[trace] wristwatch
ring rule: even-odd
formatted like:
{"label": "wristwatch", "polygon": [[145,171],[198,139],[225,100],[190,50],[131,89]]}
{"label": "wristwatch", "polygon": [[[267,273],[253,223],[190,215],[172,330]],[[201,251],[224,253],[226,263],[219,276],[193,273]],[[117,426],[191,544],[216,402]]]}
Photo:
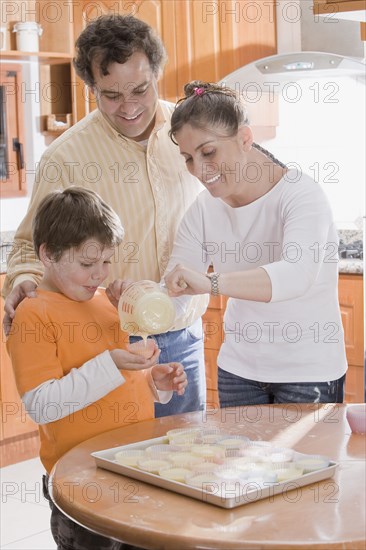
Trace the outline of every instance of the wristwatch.
{"label": "wristwatch", "polygon": [[219,281],[218,281],[220,274],[216,272],[212,272],[214,273],[209,273],[205,275],[210,279],[211,285],[211,295],[216,296],[217,296],[220,294],[219,287]]}

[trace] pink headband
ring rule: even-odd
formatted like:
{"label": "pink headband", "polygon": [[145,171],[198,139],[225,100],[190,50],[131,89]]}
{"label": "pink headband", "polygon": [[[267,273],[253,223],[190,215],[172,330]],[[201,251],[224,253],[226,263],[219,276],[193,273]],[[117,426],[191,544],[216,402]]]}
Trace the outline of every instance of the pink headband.
{"label": "pink headband", "polygon": [[194,90],[194,95],[199,96],[203,95],[203,94],[205,91],[206,90],[202,87],[195,87]]}

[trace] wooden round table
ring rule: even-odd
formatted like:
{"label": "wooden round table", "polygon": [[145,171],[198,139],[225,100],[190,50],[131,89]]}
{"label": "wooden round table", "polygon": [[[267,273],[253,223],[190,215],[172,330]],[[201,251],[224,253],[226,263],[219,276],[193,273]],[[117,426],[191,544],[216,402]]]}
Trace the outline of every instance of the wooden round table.
{"label": "wooden round table", "polygon": [[[291,404],[229,408],[162,418],[135,424],[111,431],[82,443],[63,456],[55,466],[50,478],[50,488],[53,500],[60,509],[75,521],[100,534],[147,549],[185,550],[192,549],[313,549],[366,549],[365,510],[366,436],[352,434],[345,417],[346,405],[299,405]],[[277,445],[290,447],[300,452],[325,455],[339,464],[334,477],[228,510],[184,496],[96,467],[92,452],[162,436],[170,429],[198,424],[221,427],[233,433],[273,442]]]}

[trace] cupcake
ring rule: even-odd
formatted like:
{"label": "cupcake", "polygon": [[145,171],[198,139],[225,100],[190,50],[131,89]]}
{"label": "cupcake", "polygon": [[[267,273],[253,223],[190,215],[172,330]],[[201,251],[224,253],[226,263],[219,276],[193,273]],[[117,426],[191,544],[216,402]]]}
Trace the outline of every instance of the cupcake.
{"label": "cupcake", "polygon": [[182,483],[186,483],[185,482],[186,477],[190,475],[192,473],[189,469],[181,467],[167,467],[169,468],[164,468],[159,471],[159,474],[162,478]]}
{"label": "cupcake", "polygon": [[115,455],[115,461],[119,464],[126,466],[135,467],[137,467],[137,462],[138,460],[143,458],[145,454],[144,450],[122,450],[124,451],[117,452]]}
{"label": "cupcake", "polygon": [[299,468],[303,468],[303,474],[309,473],[329,467],[329,460],[327,457],[319,455],[308,455],[300,458],[295,459],[294,462]]}
{"label": "cupcake", "polygon": [[161,459],[157,459],[147,458],[145,457],[138,460],[137,463],[138,468],[152,474],[158,474],[160,470],[164,469],[162,468],[167,468],[171,466],[171,464],[169,461]]}

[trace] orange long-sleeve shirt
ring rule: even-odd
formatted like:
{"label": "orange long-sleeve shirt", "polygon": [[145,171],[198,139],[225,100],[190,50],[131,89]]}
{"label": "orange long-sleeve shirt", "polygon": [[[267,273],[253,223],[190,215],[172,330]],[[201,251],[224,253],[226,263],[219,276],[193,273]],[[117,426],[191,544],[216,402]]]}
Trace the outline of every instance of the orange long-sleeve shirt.
{"label": "orange long-sleeve shirt", "polygon": [[[53,421],[61,407],[60,402],[50,402],[40,410],[33,411],[32,417],[43,419],[39,427],[41,443],[40,458],[48,472],[62,455],[78,443],[104,432],[130,423],[153,418],[154,414],[153,406],[154,396],[150,371],[125,371],[121,374],[106,351],[124,347],[128,341],[127,335],[120,330],[117,311],[110,303],[104,292],[101,288],[89,302],[75,302],[61,294],[37,289],[37,298],[26,299],[18,306],[10,335],[7,341],[7,347],[12,363],[18,390],[21,396],[51,380],[56,383],[68,375],[70,394],[66,397],[61,390],[63,408],[68,407],[71,413]],[[72,377],[74,372],[88,362],[86,378]],[[98,395],[98,399],[88,399],[93,395]],[[94,374],[97,387],[93,387]]]}

